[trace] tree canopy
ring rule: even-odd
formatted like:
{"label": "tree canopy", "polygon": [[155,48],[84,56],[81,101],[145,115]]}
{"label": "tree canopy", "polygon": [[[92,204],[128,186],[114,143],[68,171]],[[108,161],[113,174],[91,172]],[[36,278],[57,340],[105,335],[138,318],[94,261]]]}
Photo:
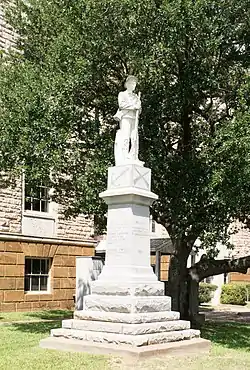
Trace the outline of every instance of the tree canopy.
{"label": "tree canopy", "polygon": [[216,241],[228,242],[230,224],[237,218],[247,223],[250,213],[250,153],[249,102],[250,0],[146,0],[142,1],[130,0],[74,0],[13,0],[7,8],[6,18],[19,34],[16,52],[2,57],[0,71],[0,168],[14,175],[22,168],[34,178],[51,174],[50,179],[57,198],[68,205],[69,214],[80,213],[95,214],[100,221],[106,207],[98,198],[99,192],[105,190],[107,167],[113,164],[113,144],[116,126],[113,116],[116,110],[118,92],[122,90],[125,78],[129,74],[138,75],[143,107],[139,126],[140,140],[140,157],[152,171],[152,190],[160,196],[152,208],[153,217],[167,229],[175,247],[178,269],[186,272],[186,261],[198,237],[212,258],[216,253]]}

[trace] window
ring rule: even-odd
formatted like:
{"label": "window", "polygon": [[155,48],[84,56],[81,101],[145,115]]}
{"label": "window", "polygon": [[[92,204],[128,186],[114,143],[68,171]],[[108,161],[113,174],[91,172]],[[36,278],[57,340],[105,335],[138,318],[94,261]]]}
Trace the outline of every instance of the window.
{"label": "window", "polygon": [[151,229],[152,233],[155,233],[156,229],[155,221],[153,220],[152,219],[152,224]]}
{"label": "window", "polygon": [[50,259],[26,258],[25,259],[25,290],[26,292],[37,291],[35,292],[48,291],[49,289],[49,285],[48,287],[49,279]]}
{"label": "window", "polygon": [[25,210],[28,210],[42,212],[48,212],[49,210],[49,189],[43,184],[39,185],[39,186],[32,184],[34,183],[25,182]]}

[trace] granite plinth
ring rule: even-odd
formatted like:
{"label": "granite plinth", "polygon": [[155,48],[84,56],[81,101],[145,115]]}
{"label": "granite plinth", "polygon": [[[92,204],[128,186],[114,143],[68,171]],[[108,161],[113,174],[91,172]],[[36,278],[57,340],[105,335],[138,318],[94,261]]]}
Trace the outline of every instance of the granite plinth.
{"label": "granite plinth", "polygon": [[106,280],[104,284],[103,277],[102,280],[97,280],[92,282],[91,288],[92,294],[97,295],[132,296],[164,296],[164,283],[157,281],[149,281],[148,283],[132,282],[119,282],[107,281]]}
{"label": "granite plinth", "polygon": [[84,310],[97,311],[117,312],[122,313],[135,313],[152,312],[171,311],[171,298],[167,296],[143,296],[145,297],[137,296],[110,296],[96,295],[92,294],[85,297],[84,306]]}

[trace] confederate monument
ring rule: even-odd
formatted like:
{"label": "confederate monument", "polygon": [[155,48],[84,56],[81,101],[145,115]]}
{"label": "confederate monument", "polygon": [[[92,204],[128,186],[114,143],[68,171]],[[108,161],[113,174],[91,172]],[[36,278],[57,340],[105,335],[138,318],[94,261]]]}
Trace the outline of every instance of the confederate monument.
{"label": "confederate monument", "polygon": [[140,95],[134,93],[137,80],[134,76],[129,76],[125,83],[126,91],[119,93],[118,100],[119,108],[114,118],[119,121],[120,127],[117,132],[115,142],[115,166],[108,169],[108,188],[99,195],[108,204],[106,259],[104,267],[98,279],[92,283],[91,294],[85,297],[83,310],[74,312],[74,319],[62,321],[62,329],[53,329],[50,337],[41,341],[40,345],[45,348],[61,349],[97,353],[115,353],[122,355],[141,356],[163,352],[170,353],[178,351],[195,352],[200,350],[208,351],[210,341],[200,339],[200,331],[191,329],[188,321],[181,320],[178,312],[171,311],[171,297],[164,296],[164,283],[157,280],[150,263],[149,208],[158,197],[151,190],[151,170],[145,167],[138,157],[139,140],[138,135],[138,124],[141,107]]}
{"label": "confederate monument", "polygon": [[140,92],[138,96],[134,93],[137,81],[137,78],[133,76],[128,76],[125,83],[126,91],[120,92],[118,98],[119,107],[114,117],[120,124],[120,128],[116,134],[114,155],[115,153],[115,165],[117,166],[125,163],[129,160],[138,161],[139,146],[138,127],[139,114],[141,109]]}

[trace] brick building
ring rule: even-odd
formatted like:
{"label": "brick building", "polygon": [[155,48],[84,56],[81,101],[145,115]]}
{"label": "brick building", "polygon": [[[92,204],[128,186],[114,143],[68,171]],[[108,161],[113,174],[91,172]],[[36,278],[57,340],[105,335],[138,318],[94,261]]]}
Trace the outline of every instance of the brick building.
{"label": "brick building", "polygon": [[[76,284],[76,256],[94,256],[96,243],[93,238],[93,220],[82,215],[72,219],[65,219],[62,207],[50,200],[50,190],[43,184],[30,184],[23,174],[14,186],[0,189],[0,311],[26,311],[44,308],[72,308],[74,304],[73,298]],[[15,46],[16,32],[4,21],[3,9],[0,4],[0,51],[6,52]]]}
{"label": "brick building", "polygon": [[61,206],[49,200],[49,189],[41,185],[32,188],[26,185],[24,175],[14,187],[0,189],[0,311],[26,311],[44,308],[72,308],[74,304],[74,298],[76,283],[76,256],[94,256],[96,243],[93,238],[93,220],[82,215],[70,220],[64,218]]}

